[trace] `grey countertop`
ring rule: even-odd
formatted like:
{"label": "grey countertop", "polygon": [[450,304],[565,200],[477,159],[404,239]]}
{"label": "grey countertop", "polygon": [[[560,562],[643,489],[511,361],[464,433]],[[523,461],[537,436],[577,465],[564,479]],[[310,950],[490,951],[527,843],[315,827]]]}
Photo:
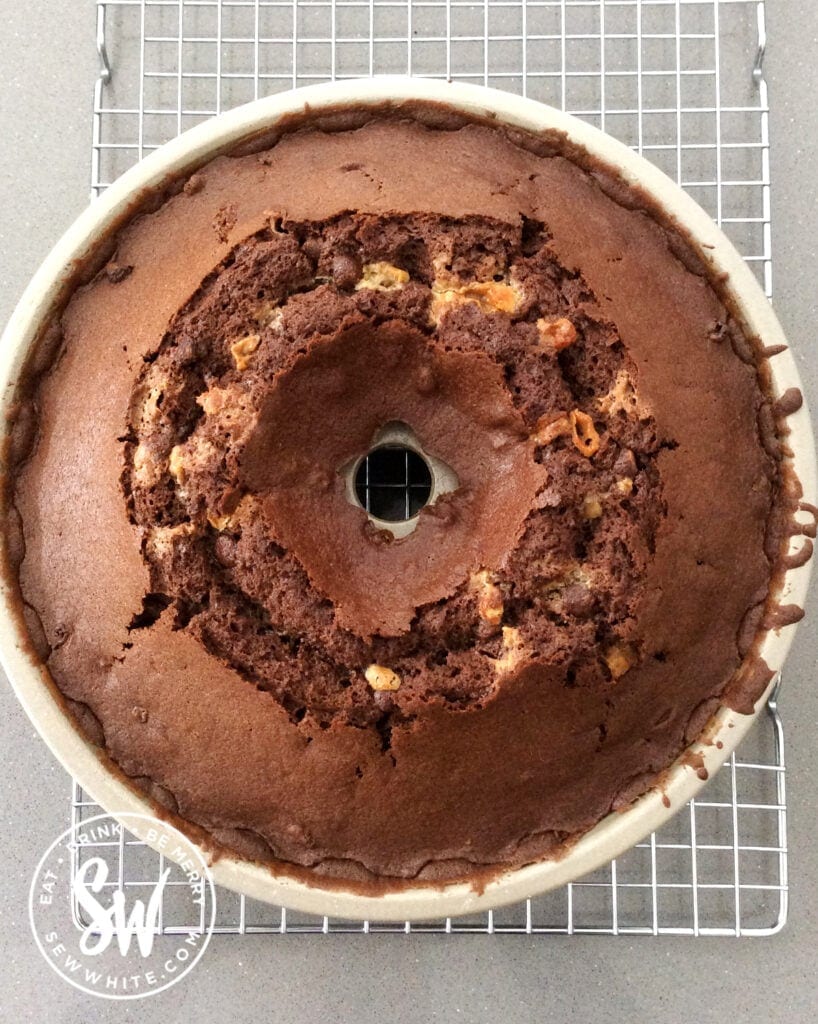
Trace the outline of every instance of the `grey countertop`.
{"label": "grey countertop", "polygon": [[[812,618],[801,628],[788,664],[782,708],[787,727],[791,904],[790,921],[783,933],[770,939],[456,937],[294,937],[273,942],[268,937],[216,938],[192,978],[153,999],[126,1006],[83,996],[48,970],[33,942],[27,918],[27,892],[37,859],[65,825],[69,780],[30,725],[8,686],[0,688],[3,764],[0,781],[3,830],[0,915],[0,1020],[109,1021],[137,1017],[142,1021],[306,1020],[404,1021],[587,1020],[668,1021],[806,1021],[815,1019],[815,952],[818,941],[818,855],[814,838],[818,807],[818,723],[816,593],[812,594]],[[6,320],[28,279],[56,238],[87,202],[91,88],[96,73],[91,0],[40,0],[34,3],[0,0],[0,196],[0,324]],[[815,238],[818,233],[818,105],[818,4],[789,0],[769,0],[767,74],[770,87],[776,308],[795,351],[813,408],[817,407]]]}

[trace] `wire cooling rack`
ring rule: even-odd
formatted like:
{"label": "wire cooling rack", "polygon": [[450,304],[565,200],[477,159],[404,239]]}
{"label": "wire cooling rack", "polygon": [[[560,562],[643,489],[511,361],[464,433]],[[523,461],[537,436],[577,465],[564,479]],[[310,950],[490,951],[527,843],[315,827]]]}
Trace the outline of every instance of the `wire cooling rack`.
{"label": "wire cooling rack", "polygon": [[[763,74],[765,39],[764,3],[755,0],[282,0],[97,0],[97,44],[102,64],[94,95],[91,194],[95,196],[143,155],[204,118],[260,96],[319,81],[398,72],[481,83],[545,101],[584,118],[644,154],[689,191],[731,237],[771,297],[770,181],[767,89]],[[774,694],[762,720],[704,792],[657,833],[604,868],[560,890],[499,911],[429,923],[358,924],[297,914],[219,890],[216,933],[421,932],[769,935],[783,928],[787,914],[787,842],[783,730]],[[134,890],[156,883],[163,860],[136,840],[123,837],[110,848],[83,847],[81,853],[112,858],[117,886]],[[173,888],[168,888],[159,928],[167,934],[197,926],[174,913]],[[72,825],[100,811],[75,783],[71,803]]]}

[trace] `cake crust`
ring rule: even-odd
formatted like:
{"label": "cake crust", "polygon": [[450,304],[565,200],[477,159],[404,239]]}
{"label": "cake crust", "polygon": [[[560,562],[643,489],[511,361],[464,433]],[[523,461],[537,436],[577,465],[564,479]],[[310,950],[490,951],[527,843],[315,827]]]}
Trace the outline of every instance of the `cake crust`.
{"label": "cake crust", "polygon": [[[52,678],[117,765],[175,813],[242,853],[356,880],[464,877],[474,870],[523,864],[565,843],[649,785],[698,733],[721,697],[746,712],[770,676],[754,671],[735,686],[770,590],[780,537],[781,472],[768,442],[772,413],[754,355],[707,278],[681,259],[672,233],[564,155],[537,153],[483,123],[436,127],[378,114],[359,127],[330,132],[303,126],[258,152],[219,157],[197,172],[191,184],[118,232],[115,260],[73,296],[62,316],[59,356],[36,389],[38,440],[13,485],[26,552],[18,571],[21,591]],[[417,531],[399,542],[376,536],[331,472],[367,447],[374,429],[392,419],[406,421],[457,474],[461,489],[420,515]],[[159,425],[144,418],[157,366],[178,413]],[[356,289],[367,268],[381,262],[408,274],[398,287]],[[266,304],[270,319],[251,332],[242,284],[260,277],[253,316]],[[400,687],[375,690],[365,678],[371,664],[397,673]],[[463,246],[447,267],[435,262],[436,245]],[[237,633],[262,609],[262,631]],[[462,302],[437,298],[485,284]],[[331,427],[315,422],[328,407],[336,414]]]}

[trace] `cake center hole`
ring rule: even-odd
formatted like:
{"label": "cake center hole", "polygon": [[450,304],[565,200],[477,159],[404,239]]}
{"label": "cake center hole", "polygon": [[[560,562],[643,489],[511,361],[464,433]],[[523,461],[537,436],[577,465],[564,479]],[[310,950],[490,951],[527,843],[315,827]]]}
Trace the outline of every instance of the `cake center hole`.
{"label": "cake center hole", "polygon": [[415,517],[429,501],[432,487],[432,475],[429,465],[419,453],[407,447],[398,445],[383,445],[373,449],[363,459],[356,470],[354,483],[356,497],[363,508],[373,517],[388,522],[403,522]]}

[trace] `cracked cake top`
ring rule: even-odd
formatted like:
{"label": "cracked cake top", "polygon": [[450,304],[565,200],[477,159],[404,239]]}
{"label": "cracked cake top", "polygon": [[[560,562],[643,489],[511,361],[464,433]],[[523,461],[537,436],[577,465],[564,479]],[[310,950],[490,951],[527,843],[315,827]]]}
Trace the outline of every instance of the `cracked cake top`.
{"label": "cracked cake top", "polygon": [[[35,386],[36,443],[17,471],[13,498],[20,525],[16,564],[30,632],[80,723],[124,773],[172,812],[246,856],[370,885],[413,878],[452,878],[529,861],[566,842],[645,789],[699,732],[721,698],[747,712],[770,676],[749,658],[781,553],[782,478],[773,407],[760,380],[758,358],[687,246],[632,193],[625,203],[604,175],[537,141],[464,120],[352,112],[331,131],[302,124],[259,152],[218,157],[118,233],[111,262],[72,297],[61,318],[59,353]],[[391,532],[356,501],[348,476],[391,424],[409,433],[434,470],[449,474],[403,535]]]}

